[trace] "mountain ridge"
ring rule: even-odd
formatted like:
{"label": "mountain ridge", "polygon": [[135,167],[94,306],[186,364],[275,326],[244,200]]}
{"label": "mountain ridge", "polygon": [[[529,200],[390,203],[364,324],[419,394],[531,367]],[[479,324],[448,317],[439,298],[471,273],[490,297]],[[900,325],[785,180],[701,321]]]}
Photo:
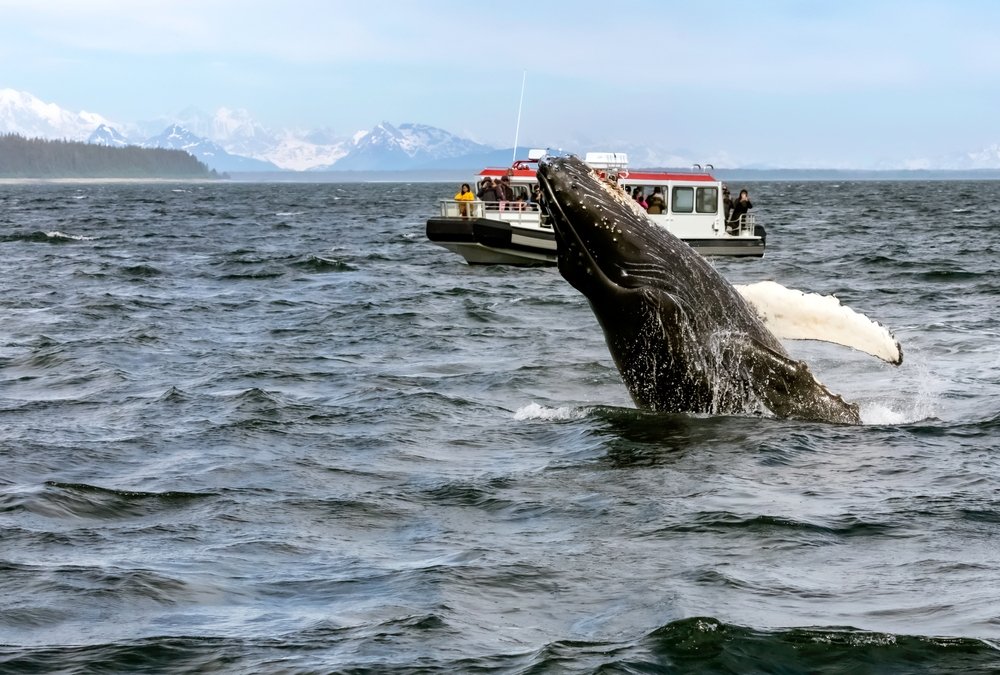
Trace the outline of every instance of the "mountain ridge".
{"label": "mountain ridge", "polygon": [[[16,133],[29,137],[76,140],[117,147],[132,145],[186,150],[214,170],[225,172],[272,171],[371,171],[468,170],[490,165],[506,165],[513,149],[488,146],[429,125],[407,122],[394,125],[384,120],[369,129],[341,135],[329,129],[268,129],[244,109],[219,108],[213,115],[190,107],[171,117],[128,124],[116,123],[97,113],[68,111],[53,103],[47,103],[32,94],[11,89],[0,89],[0,133]],[[972,152],[955,152],[935,159],[917,158],[873,168],[833,167],[831,171],[968,171],[1000,169],[1000,142]],[[632,166],[687,166],[704,162],[687,151],[645,145],[611,144],[615,151],[629,154]],[[713,164],[734,170],[813,171],[791,167],[754,165],[722,157]]]}

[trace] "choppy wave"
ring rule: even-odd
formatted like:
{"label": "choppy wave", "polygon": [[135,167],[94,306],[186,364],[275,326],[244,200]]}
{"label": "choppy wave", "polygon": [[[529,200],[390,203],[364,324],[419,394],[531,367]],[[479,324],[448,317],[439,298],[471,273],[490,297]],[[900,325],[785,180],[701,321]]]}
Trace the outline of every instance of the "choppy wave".
{"label": "choppy wave", "polygon": [[[368,672],[402,673],[425,672],[492,672],[496,673],[557,672],[645,673],[654,672],[719,673],[797,673],[842,674],[864,672],[948,673],[994,673],[1000,665],[1000,644],[986,640],[873,632],[844,627],[810,627],[770,630],[752,629],[719,621],[711,617],[694,617],[670,622],[631,642],[563,640],[550,642],[535,650],[493,653],[472,657],[453,656],[447,649],[435,654],[416,642],[421,636],[430,643],[456,629],[446,618],[432,614],[407,616],[362,628],[321,622],[307,631],[259,639],[216,637],[157,636],[129,642],[19,650],[0,646],[0,664],[6,672],[48,672],[85,673],[97,668],[111,672]],[[392,647],[392,643],[413,651],[406,653]]]}
{"label": "choppy wave", "polygon": [[60,231],[35,231],[35,232],[16,234],[7,234],[0,237],[0,241],[13,242],[54,243],[52,244],[66,243],[76,241],[92,241],[98,238],[95,236],[77,235],[64,233]]}
{"label": "choppy wave", "polygon": [[587,302],[551,268],[470,267],[422,236],[441,185],[96,185],[81,194],[60,186],[4,186],[0,198],[18,209],[0,213],[5,275],[0,275],[0,404],[4,433],[0,441],[0,672],[768,672],[997,672],[1000,577],[993,554],[999,531],[1000,380],[995,251],[982,243],[999,212],[1000,185],[796,183],[754,184],[755,208],[770,230],[764,259],[712,261],[735,284],[772,279],[789,288],[835,296],[894,330],[908,357],[898,369],[834,346],[788,346],[823,383],[861,407],[863,426],[827,425],[754,416],[663,415],[635,409]]}
{"label": "choppy wave", "polygon": [[293,266],[302,269],[313,272],[338,272],[357,271],[358,268],[351,265],[343,261],[319,256],[310,256],[303,260],[293,263]]}
{"label": "choppy wave", "polygon": [[184,506],[188,500],[202,498],[210,495],[178,492],[148,493],[139,491],[110,489],[86,484],[67,484],[50,481],[37,488],[6,492],[0,489],[0,511],[7,512],[23,511],[51,518],[86,518],[103,519],[126,518],[149,513],[165,508]]}

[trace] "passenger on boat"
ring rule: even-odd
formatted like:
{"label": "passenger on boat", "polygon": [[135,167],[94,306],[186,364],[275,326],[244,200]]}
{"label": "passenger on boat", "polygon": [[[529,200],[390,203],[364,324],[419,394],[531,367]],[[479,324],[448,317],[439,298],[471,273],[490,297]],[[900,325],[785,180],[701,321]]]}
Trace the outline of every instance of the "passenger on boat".
{"label": "passenger on boat", "polygon": [[722,187],[724,218],[726,223],[728,224],[730,217],[730,213],[732,206],[732,199],[727,185],[723,184]]}
{"label": "passenger on boat", "polygon": [[498,194],[494,186],[491,178],[487,177],[482,181],[480,189],[476,196],[481,200],[486,203],[486,208],[496,208],[496,202],[499,202]]}
{"label": "passenger on boat", "polygon": [[465,218],[469,216],[469,203],[475,200],[476,195],[472,192],[469,184],[463,183],[460,188],[460,191],[455,195],[455,199],[458,203],[459,213],[461,217]]}
{"label": "passenger on boat", "polygon": [[633,193],[633,197],[638,204],[644,209],[648,207],[648,203],[645,198],[643,190],[641,187],[637,187]]}
{"label": "passenger on boat", "polygon": [[730,234],[734,234],[738,233],[740,226],[740,218],[752,208],[752,204],[749,199],[748,190],[744,189],[739,192],[739,198],[733,202],[729,219],[727,222],[727,230]]}
{"label": "passenger on boat", "polygon": [[665,204],[660,186],[656,186],[653,191],[653,192],[648,201],[647,213],[652,214],[662,214]]}
{"label": "passenger on boat", "polygon": [[502,212],[506,208],[507,203],[513,201],[514,197],[513,190],[510,184],[509,176],[504,175],[496,185],[496,189],[498,200],[500,203],[499,207]]}
{"label": "passenger on boat", "polygon": [[533,209],[539,211],[543,216],[548,214],[544,195],[539,185],[535,185],[533,189],[531,199],[530,201]]}

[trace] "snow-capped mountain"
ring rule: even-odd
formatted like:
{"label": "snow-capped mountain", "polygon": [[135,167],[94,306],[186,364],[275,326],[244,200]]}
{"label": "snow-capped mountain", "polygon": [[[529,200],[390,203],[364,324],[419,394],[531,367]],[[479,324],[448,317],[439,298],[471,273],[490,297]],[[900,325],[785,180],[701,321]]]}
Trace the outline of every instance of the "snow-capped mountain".
{"label": "snow-capped mountain", "polygon": [[[438,168],[450,160],[491,151],[490,147],[472,142],[431,126],[415,124],[401,124],[397,127],[385,122],[368,131],[359,131],[348,137],[339,136],[327,129],[304,131],[285,130],[274,132],[255,121],[245,110],[232,110],[221,108],[212,116],[188,109],[183,115],[199,125],[200,133],[189,127],[195,133],[212,140],[231,154],[252,157],[287,170],[391,170],[425,168],[435,164]],[[463,168],[479,165],[463,164]]]}
{"label": "snow-capped mountain", "polygon": [[401,170],[422,168],[435,162],[488,152],[494,148],[461,138],[441,129],[421,124],[400,124],[397,128],[384,121],[366,134],[355,136],[351,143],[349,152],[333,165],[323,168],[341,170]]}
{"label": "snow-capped mountain", "polygon": [[108,146],[113,147],[125,147],[130,142],[120,133],[116,129],[105,124],[101,124],[91,133],[86,142],[91,144]]}
{"label": "snow-capped mountain", "polygon": [[61,138],[118,146],[129,144],[186,150],[217,171],[334,170],[389,170],[435,168],[479,168],[482,159],[496,149],[457,136],[439,128],[417,124],[380,124],[370,130],[340,135],[328,129],[304,130],[272,130],[259,123],[246,110],[221,108],[211,114],[190,107],[170,118],[116,125],[101,115],[86,112],[72,113],[53,103],[46,103],[29,93],[5,89],[0,91],[0,133],[17,133],[28,137]]}
{"label": "snow-capped mountain", "polygon": [[219,171],[275,171],[279,168],[271,163],[252,158],[230,154],[223,148],[210,140],[197,136],[185,128],[176,124],[170,126],[160,134],[150,138],[138,145],[145,147],[151,147],[184,150],[204,163],[210,168]]}
{"label": "snow-capped mountain", "polygon": [[278,144],[278,136],[253,119],[249,112],[243,109],[231,109],[222,107],[210,115],[195,108],[187,108],[172,119],[171,123],[180,125],[196,135],[214,141],[231,154],[255,157],[259,157]]}
{"label": "snow-capped mountain", "polygon": [[85,111],[70,112],[53,103],[46,103],[30,93],[9,89],[0,89],[0,132],[19,134],[29,138],[34,137],[83,141],[100,125],[115,126],[112,122],[98,114]]}
{"label": "snow-capped mountain", "polygon": [[277,140],[276,144],[256,156],[261,159],[271,162],[283,169],[297,171],[311,170],[317,167],[325,167],[332,166],[349,152],[350,141],[336,140],[331,141],[324,139],[322,143],[309,140],[310,133],[298,133],[287,131]]}
{"label": "snow-capped mountain", "polygon": [[188,107],[171,117],[140,122],[138,128],[144,130],[144,137],[153,135],[165,127],[174,124],[181,126],[196,136],[212,141],[231,155],[248,157],[270,163],[277,169],[292,170],[307,170],[319,166],[330,166],[347,153],[346,138],[333,136],[328,130],[309,131],[271,130],[253,118],[249,112],[243,109],[220,108],[211,114],[194,107]]}
{"label": "snow-capped mountain", "polygon": [[993,144],[977,151],[966,153],[954,162],[956,168],[969,169],[988,169],[1000,167],[1000,144]]}
{"label": "snow-capped mountain", "polygon": [[938,170],[967,171],[986,170],[1000,168],[1000,144],[992,144],[977,151],[965,152],[957,152],[935,157],[929,157],[911,158],[903,163],[903,168],[911,170]]}

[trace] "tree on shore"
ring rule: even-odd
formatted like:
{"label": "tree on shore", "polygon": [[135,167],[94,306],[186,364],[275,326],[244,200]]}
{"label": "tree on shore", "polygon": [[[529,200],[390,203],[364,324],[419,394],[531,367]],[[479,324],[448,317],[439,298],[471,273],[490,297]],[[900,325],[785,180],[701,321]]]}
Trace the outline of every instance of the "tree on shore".
{"label": "tree on shore", "polygon": [[207,178],[220,178],[218,174],[187,152],[160,148],[142,148],[138,146],[112,147],[74,141],[31,138],[9,133],[0,136],[0,178]]}

